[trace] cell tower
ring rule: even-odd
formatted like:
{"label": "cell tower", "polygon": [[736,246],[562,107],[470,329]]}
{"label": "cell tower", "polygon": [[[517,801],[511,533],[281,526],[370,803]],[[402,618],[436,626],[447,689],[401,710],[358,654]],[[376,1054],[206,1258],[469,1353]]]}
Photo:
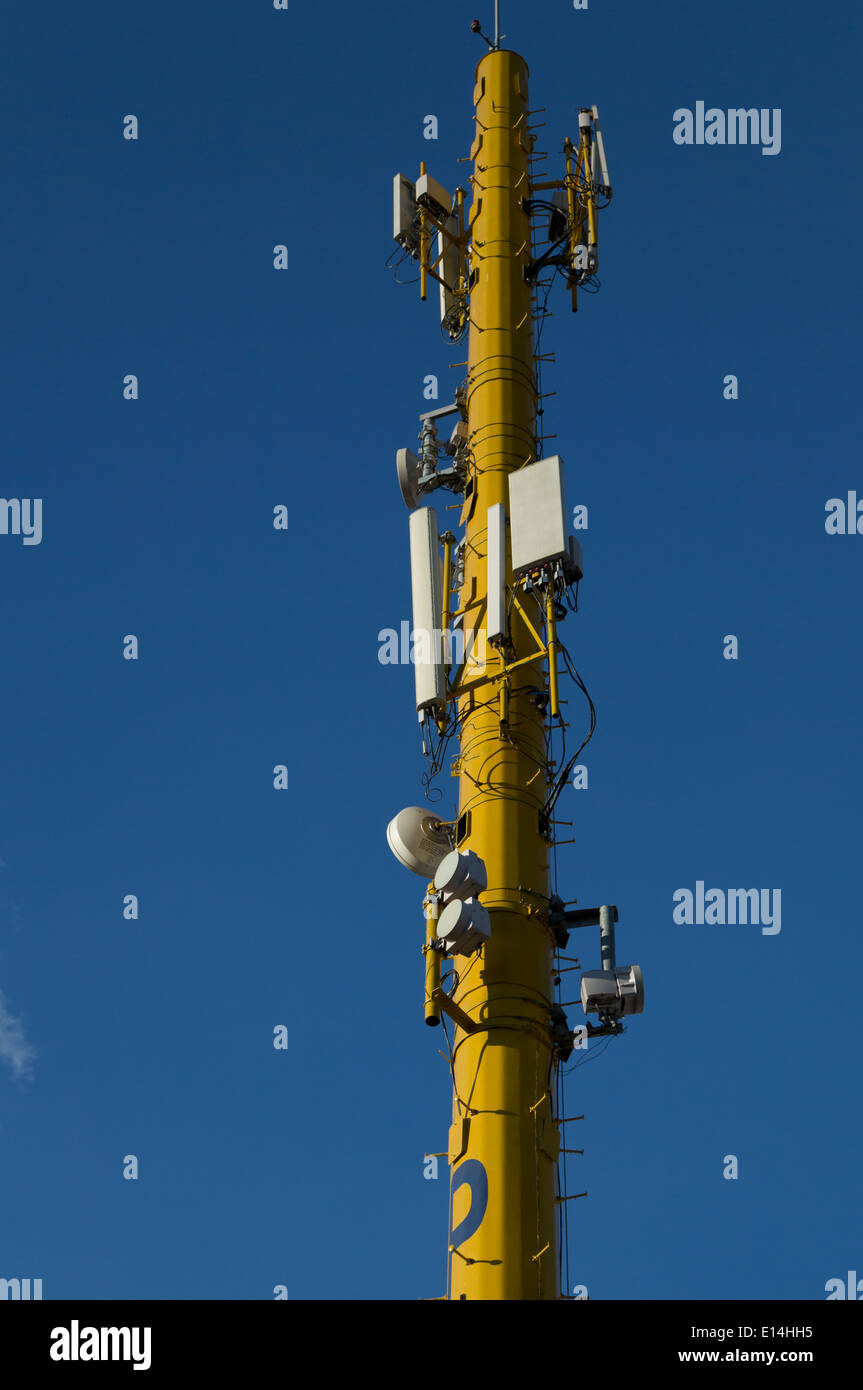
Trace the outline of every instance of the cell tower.
{"label": "cell tower", "polygon": [[[387,827],[389,846],[404,865],[425,879],[425,1021],[434,1027],[444,1020],[454,1090],[448,1156],[451,1171],[447,1290],[448,1299],[553,1299],[571,1296],[560,1265],[570,1201],[584,1193],[566,1191],[569,1118],[562,1108],[562,1065],[592,1037],[620,1033],[623,1017],[643,1010],[643,984],[639,966],[617,967],[615,957],[616,907],[572,908],[557,893],[550,866],[559,826],[555,806],[595,725],[594,707],[559,630],[564,619],[577,611],[582,552],[569,527],[562,458],[543,453],[539,336],[552,283],[560,273],[576,311],[579,293],[598,289],[598,220],[612,195],[597,107],[579,109],[577,142],[564,140],[562,178],[540,178],[528,96],[528,67],[517,53],[502,48],[497,3],[493,40],[472,24],[489,49],[476,66],[471,209],[461,188],[452,197],[422,166],[415,183],[399,173],[394,180],[394,236],[404,259],[418,262],[421,299],[437,284],[443,335],[452,343],[468,340],[467,374],[450,404],[420,415],[419,452],[399,450],[396,470],[409,517],[416,703],[429,781],[441,771],[448,747],[459,786],[458,817],[445,822],[432,805],[407,807]],[[566,952],[571,931],[599,925],[601,969],[581,971],[580,1005],[597,1019],[571,1029],[560,999],[560,983],[581,964]],[[577,751],[568,755],[558,679],[567,672],[588,700],[589,731]],[[439,488],[461,497],[460,537],[440,528],[429,498]]]}

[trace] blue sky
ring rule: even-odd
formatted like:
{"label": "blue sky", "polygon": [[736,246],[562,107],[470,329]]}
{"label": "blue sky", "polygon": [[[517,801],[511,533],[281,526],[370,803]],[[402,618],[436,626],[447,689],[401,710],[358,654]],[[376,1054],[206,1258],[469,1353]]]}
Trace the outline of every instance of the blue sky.
{"label": "blue sky", "polygon": [[[441,342],[434,309],[390,277],[392,174],[428,167],[448,187],[468,179],[473,69],[484,48],[468,24],[492,6],[444,0],[432,9],[293,0],[284,14],[265,2],[71,7],[53,2],[3,15],[3,271],[8,357],[2,376],[3,496],[43,498],[42,544],[0,534],[3,649],[0,829],[0,1277],[42,1277],[46,1298],[265,1298],[414,1298],[444,1291],[447,1182],[423,1180],[422,1155],[447,1145],[449,1073],[422,1018],[420,884],[391,859],[383,829],[395,810],[422,799],[411,670],[378,663],[378,632],[410,616],[406,515],[394,478],[394,449],[413,443],[426,373],[455,384],[465,352]],[[861,18],[852,3],[614,4],[503,3],[505,41],[527,58],[551,170],[580,105],[600,103],[616,197],[602,224],[601,293],[573,317],[560,290],[544,332],[549,429],[567,465],[569,500],[589,506],[580,612],[564,634],[599,710],[586,790],[564,794],[578,841],[558,854],[563,897],[619,904],[619,959],[643,965],[647,1010],[567,1082],[570,1113],[585,1113],[570,1236],[570,1278],[598,1298],[824,1298],[824,1282],[861,1265],[858,1042],[862,537],[825,534],[825,502],[863,485],[860,457],[857,97]],[[675,145],[672,112],[706,105],[782,109],[782,150]],[[696,885],[782,889],[782,929],[674,924],[672,894]],[[121,658],[127,633],[140,637],[139,661]],[[425,114],[439,116],[439,141],[422,139]],[[274,244],[289,246],[289,270],[273,270]],[[273,790],[272,767],[289,766],[288,791]],[[139,921],[122,918],[127,893],[140,896]],[[122,139],[125,114],[139,116],[139,140]],[[140,399],[123,400],[125,374],[139,376]],[[723,660],[724,635],[739,636],[739,660]],[[288,532],[271,527],[276,504],[289,507]],[[727,373],[739,376],[739,400],[722,399]],[[723,1180],[724,1155],[739,1157],[739,1179]],[[137,1182],[122,1179],[125,1154],[141,1163]],[[287,1052],[271,1046],[276,1025],[289,1028]]]}

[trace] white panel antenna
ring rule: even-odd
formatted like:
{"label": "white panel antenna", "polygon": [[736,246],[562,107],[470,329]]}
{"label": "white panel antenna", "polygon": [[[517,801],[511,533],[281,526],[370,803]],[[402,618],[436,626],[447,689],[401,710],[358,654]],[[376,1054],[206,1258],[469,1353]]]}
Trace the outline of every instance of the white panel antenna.
{"label": "white panel antenna", "polygon": [[516,576],[562,559],[570,560],[568,536],[563,459],[555,454],[509,474],[511,544],[513,572]]}
{"label": "white panel antenna", "polygon": [[419,500],[418,485],[421,472],[420,462],[416,455],[408,448],[397,450],[396,460],[398,480],[403,499],[409,510],[415,509],[418,505]]}
{"label": "white panel antenna", "polygon": [[443,607],[443,569],[436,512],[431,507],[423,507],[411,513],[409,520],[413,623],[413,652],[417,710],[421,717],[426,710],[440,708],[445,704],[446,684],[442,635],[440,629]]}
{"label": "white panel antenna", "polygon": [[418,241],[414,227],[417,211],[415,185],[403,175],[399,174],[394,176],[393,197],[393,239],[404,249],[414,255],[418,249]]}
{"label": "white panel antenna", "polygon": [[[606,196],[610,198],[612,194],[611,182],[608,169],[603,135],[599,117],[598,106],[592,105],[594,136],[594,144],[592,152],[592,161],[591,178],[593,183],[599,185]],[[600,179],[597,178],[597,162],[598,160]]]}
{"label": "white panel antenna", "polygon": [[429,210],[440,218],[449,217],[452,211],[452,198],[445,188],[428,174],[423,174],[418,178],[415,188],[416,201],[426,206]]}
{"label": "white panel antenna", "polygon": [[506,512],[503,504],[496,504],[488,508],[487,537],[487,639],[490,643],[501,642],[506,636],[506,621],[504,588],[506,575]]}
{"label": "white panel antenna", "polygon": [[[457,302],[455,294],[459,276],[459,254],[458,247],[449,242],[440,231],[437,238],[437,250],[439,258],[437,272],[441,279],[440,292],[440,304],[441,322],[444,323]],[[458,233],[458,221],[454,215],[447,219],[447,230],[455,237]]]}

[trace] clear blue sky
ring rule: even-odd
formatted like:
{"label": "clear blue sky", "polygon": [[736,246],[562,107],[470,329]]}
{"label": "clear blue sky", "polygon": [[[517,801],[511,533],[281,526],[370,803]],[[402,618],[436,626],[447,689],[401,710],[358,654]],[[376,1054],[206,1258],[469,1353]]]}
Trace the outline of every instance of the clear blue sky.
{"label": "clear blue sky", "polygon": [[[407,517],[394,479],[394,449],[413,444],[426,372],[457,382],[433,310],[383,268],[391,247],[391,177],[426,160],[442,183],[466,182],[474,66],[484,48],[468,27],[486,0],[421,7],[293,0],[284,14],[265,1],[8,7],[2,22],[3,297],[6,302],[2,495],[44,499],[42,544],[0,535],[2,794],[0,904],[0,1277],[42,1277],[46,1297],[270,1298],[279,1283],[295,1298],[432,1297],[444,1291],[447,1182],[423,1180],[422,1153],[447,1146],[449,1073],[422,1018],[420,884],[391,859],[383,829],[393,812],[422,798],[410,668],[378,664],[378,631],[409,616]],[[600,103],[616,196],[603,222],[602,290],[574,319],[557,291],[543,346],[557,351],[546,423],[567,463],[570,500],[590,506],[580,611],[565,634],[599,710],[586,791],[566,793],[578,843],[559,854],[563,896],[620,905],[619,958],[644,967],[647,1011],[567,1083],[571,1111],[586,1113],[570,1228],[571,1277],[598,1298],[823,1298],[826,1279],[861,1267],[859,1054],[862,537],[825,535],[825,501],[862,487],[859,370],[859,8],[851,4],[732,0],[723,6],[508,0],[502,28],[527,61],[552,167],[580,104]],[[696,104],[782,109],[782,152],[674,144],[672,113]],[[673,924],[672,894],[696,885],[782,889],[782,931]],[[123,921],[126,893],[140,895],[140,920]],[[272,269],[274,244],[289,245],[289,271]],[[139,375],[140,400],[122,400],[125,374]],[[139,1156],[139,1181],[122,1179],[123,1155]],[[274,764],[289,766],[289,791],[272,789]],[[140,637],[140,660],[121,659],[127,633]],[[427,113],[441,121],[437,144],[421,138]],[[138,142],[121,138],[127,113],[140,117]],[[722,399],[725,374],[739,376],[739,401]],[[289,506],[289,531],[272,530],[276,504]],[[722,1179],[724,1155],[738,1155],[739,1180]],[[739,661],[722,659],[727,633],[739,636]],[[288,1051],[271,1046],[277,1024],[289,1027]]]}

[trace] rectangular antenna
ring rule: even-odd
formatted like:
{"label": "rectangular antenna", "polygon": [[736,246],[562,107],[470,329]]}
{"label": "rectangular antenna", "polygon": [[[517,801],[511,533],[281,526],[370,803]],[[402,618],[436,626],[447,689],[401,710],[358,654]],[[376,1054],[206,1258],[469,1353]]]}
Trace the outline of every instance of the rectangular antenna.
{"label": "rectangular antenna", "polygon": [[[455,291],[458,285],[459,271],[459,250],[439,232],[437,240],[438,260],[437,272],[441,279],[440,290],[440,312],[442,325],[456,304]],[[447,221],[447,228],[454,237],[458,234],[458,219],[453,215]]]}
{"label": "rectangular antenna", "polygon": [[488,508],[487,517],[487,639],[491,644],[506,637],[506,619],[504,599],[504,589],[506,570],[506,512],[503,504],[495,504]]}
{"label": "rectangular antenna", "polygon": [[393,197],[393,237],[397,243],[412,254],[416,253],[416,238],[413,227],[417,211],[415,185],[401,173],[394,176]]}
{"label": "rectangular antenna", "polygon": [[592,107],[594,134],[595,141],[594,145],[591,176],[593,182],[597,183],[595,166],[598,153],[601,177],[601,184],[607,196],[611,196],[611,183],[608,169],[603,135],[599,117],[598,106],[594,105]]}
{"label": "rectangular antenna", "polygon": [[425,710],[442,707],[445,702],[446,684],[444,662],[444,639],[440,630],[443,610],[443,571],[436,511],[430,507],[423,507],[411,513],[409,520],[413,625],[411,658],[414,664],[417,712],[421,715]]}
{"label": "rectangular antenna", "polygon": [[539,568],[558,559],[569,559],[568,535],[563,462],[559,455],[554,455],[517,470],[509,475],[511,541],[513,571],[515,575]]}

